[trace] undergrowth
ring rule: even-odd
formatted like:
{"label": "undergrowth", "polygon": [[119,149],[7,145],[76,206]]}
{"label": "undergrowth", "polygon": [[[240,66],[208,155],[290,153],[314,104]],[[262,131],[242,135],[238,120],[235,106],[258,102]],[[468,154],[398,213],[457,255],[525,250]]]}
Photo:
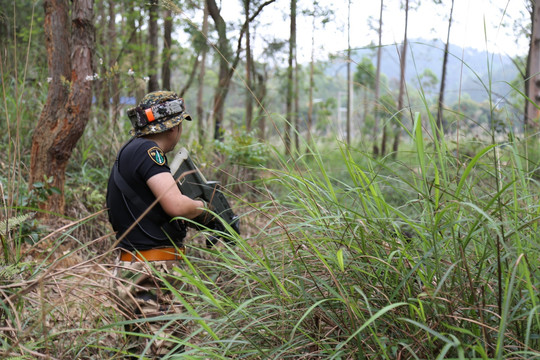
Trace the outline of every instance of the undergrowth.
{"label": "undergrowth", "polygon": [[[194,359],[267,358],[277,359],[438,358],[526,359],[538,356],[540,327],[538,289],[540,284],[538,230],[539,211],[537,169],[523,158],[523,144],[511,136],[505,143],[484,143],[472,157],[458,159],[448,143],[429,140],[418,115],[412,128],[409,149],[397,160],[373,158],[362,150],[336,142],[332,150],[312,148],[309,154],[293,162],[271,149],[281,165],[270,168],[251,168],[263,175],[248,184],[258,200],[232,199],[242,214],[242,233],[232,245],[219,244],[215,249],[206,249],[194,234],[188,241],[188,258],[178,269],[180,278],[196,291],[173,290],[189,311],[168,320],[183,322],[193,330],[188,338],[175,340],[186,347],[185,357]],[[109,284],[114,262],[102,212],[81,221],[69,223],[31,245],[23,246],[18,262],[1,265],[2,327],[0,353],[7,356],[49,355],[57,359],[100,355],[101,359],[124,357],[124,325],[129,324]],[[11,232],[26,219],[15,218],[7,226]],[[82,230],[101,226],[100,235]],[[101,202],[91,194],[83,203]]]}
{"label": "undergrowth", "polygon": [[[253,134],[240,130],[224,142],[203,148],[195,142],[190,146],[202,169],[220,179],[241,218],[241,234],[231,243],[206,249],[200,235],[191,233],[186,242],[189,254],[177,270],[187,289],[169,288],[188,311],[165,320],[183,323],[191,329],[189,337],[173,340],[185,347],[184,358],[195,359],[528,359],[540,357],[540,330],[539,157],[537,134],[522,139],[510,130],[502,140],[489,128],[482,138],[462,138],[459,142],[438,136],[434,118],[415,115],[410,129],[399,129],[407,136],[399,153],[380,158],[370,155],[371,144],[344,144],[337,140],[319,139],[318,145],[303,144],[308,152],[285,158],[283,149],[260,143]],[[114,276],[113,238],[104,209],[104,195],[109,171],[119,146],[126,140],[116,135],[104,137],[106,115],[96,113],[75,150],[67,172],[68,215],[56,217],[52,223],[41,223],[33,216],[40,211],[38,201],[55,191],[47,178],[30,192],[27,182],[31,129],[47,96],[43,86],[26,87],[24,80],[12,79],[2,69],[3,103],[0,150],[7,156],[0,160],[0,239],[0,358],[121,359],[127,355],[125,346],[127,314],[110,284]],[[7,86],[18,90],[9,94]]]}
{"label": "undergrowth", "polygon": [[[473,157],[463,161],[458,160],[443,140],[426,146],[421,120],[418,115],[415,120],[410,157],[398,162],[370,158],[369,154],[340,145],[340,162],[347,170],[337,178],[327,170],[324,156],[314,148],[309,163],[301,160],[293,164],[283,157],[281,169],[265,169],[274,176],[263,182],[270,188],[286,189],[284,196],[259,205],[260,215],[265,221],[259,233],[249,239],[238,238],[236,247],[190,258],[190,266],[182,270],[183,276],[195,279],[200,292],[196,297],[197,305],[182,319],[197,322],[197,329],[212,329],[187,352],[195,358],[322,358],[326,359],[379,358],[391,359],[402,358],[428,359],[439,358],[525,359],[538,357],[540,326],[538,290],[540,284],[538,231],[538,182],[533,176],[537,168],[523,168],[522,144],[512,139],[504,143],[485,143]],[[412,196],[398,205],[385,200],[394,193],[404,191]],[[190,346],[192,339],[182,341]]]}

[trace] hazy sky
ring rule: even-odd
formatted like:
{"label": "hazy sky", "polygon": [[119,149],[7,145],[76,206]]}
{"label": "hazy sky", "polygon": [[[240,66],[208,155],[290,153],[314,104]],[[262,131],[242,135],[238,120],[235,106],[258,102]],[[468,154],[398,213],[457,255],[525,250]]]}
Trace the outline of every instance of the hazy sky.
{"label": "hazy sky", "polygon": [[[528,45],[527,39],[517,40],[510,27],[502,27],[501,22],[511,24],[512,20],[523,16],[520,12],[525,13],[527,0],[455,0],[451,39],[452,44],[468,47],[513,55],[526,53]],[[408,38],[440,39],[446,41],[450,0],[444,0],[445,5],[435,5],[432,0],[421,0],[421,6],[417,5],[420,0],[410,0]],[[348,0],[318,0],[321,5],[334,10],[334,20],[323,29],[320,24],[315,36],[316,57],[320,59],[326,57],[329,52],[334,53],[347,48],[347,12]],[[370,28],[369,23],[377,28],[380,9],[380,0],[351,0],[351,47],[364,47],[372,41],[376,44],[378,40],[376,31]],[[288,17],[290,0],[278,0],[266,9],[260,17],[261,24],[257,29],[258,34],[271,34],[284,39],[288,39],[289,29]],[[404,27],[404,11],[400,5],[404,0],[384,0],[383,25],[383,44],[387,45],[402,42]],[[299,62],[309,61],[311,50],[311,19],[298,16],[298,48]],[[223,0],[223,15],[229,21],[241,19],[242,9],[233,5],[239,1]],[[298,7],[299,11],[310,7],[312,0],[299,0]],[[503,19],[502,11],[506,8],[507,12]]]}

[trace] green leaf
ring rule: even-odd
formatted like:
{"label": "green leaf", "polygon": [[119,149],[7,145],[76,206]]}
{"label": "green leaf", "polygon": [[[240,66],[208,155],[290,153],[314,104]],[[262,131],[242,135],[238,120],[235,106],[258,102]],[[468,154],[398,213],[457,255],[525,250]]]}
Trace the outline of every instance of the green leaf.
{"label": "green leaf", "polygon": [[337,252],[337,254],[336,254],[339,267],[342,272],[344,272],[344,261],[343,250],[341,247]]}

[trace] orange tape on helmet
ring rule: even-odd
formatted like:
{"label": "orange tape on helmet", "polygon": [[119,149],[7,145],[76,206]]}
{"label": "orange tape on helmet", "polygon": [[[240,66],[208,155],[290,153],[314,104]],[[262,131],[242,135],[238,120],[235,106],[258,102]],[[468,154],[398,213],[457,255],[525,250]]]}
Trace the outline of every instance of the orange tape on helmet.
{"label": "orange tape on helmet", "polygon": [[147,115],[148,122],[151,122],[155,120],[154,113],[153,115],[152,108],[148,108],[150,109],[146,109],[145,111],[146,117]]}

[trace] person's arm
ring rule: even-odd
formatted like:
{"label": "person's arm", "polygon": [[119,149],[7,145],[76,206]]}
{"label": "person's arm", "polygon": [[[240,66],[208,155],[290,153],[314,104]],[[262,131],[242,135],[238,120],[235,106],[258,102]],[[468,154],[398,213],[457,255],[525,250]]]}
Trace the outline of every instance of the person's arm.
{"label": "person's arm", "polygon": [[172,217],[176,217],[178,216],[192,219],[203,213],[205,204],[201,201],[197,200],[193,200],[181,193],[170,172],[162,172],[151,177],[147,180],[147,184],[153,193],[159,200],[160,205],[167,214]]}

